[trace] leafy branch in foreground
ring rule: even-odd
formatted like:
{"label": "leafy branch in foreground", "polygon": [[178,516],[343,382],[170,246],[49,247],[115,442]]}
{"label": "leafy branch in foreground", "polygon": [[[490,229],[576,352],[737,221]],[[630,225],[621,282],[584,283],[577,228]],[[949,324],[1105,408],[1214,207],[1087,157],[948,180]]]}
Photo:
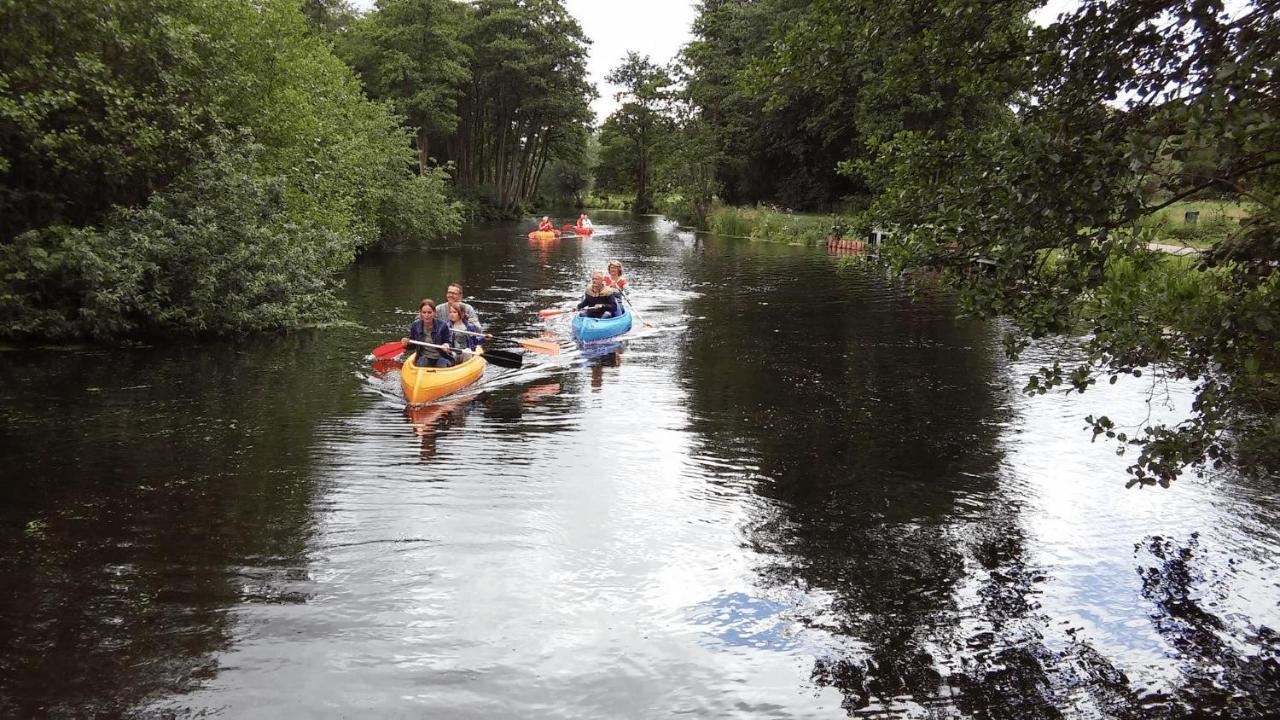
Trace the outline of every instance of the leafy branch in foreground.
{"label": "leafy branch in foreground", "polygon": [[[1103,376],[1150,374],[1195,383],[1191,418],[1174,425],[1145,425],[1133,436],[1118,432],[1108,417],[1090,417],[1093,431],[1137,450],[1132,484],[1169,483],[1187,466],[1204,467],[1230,461],[1255,469],[1280,467],[1280,238],[1280,161],[1274,57],[1280,56],[1280,19],[1262,2],[1231,17],[1218,2],[1129,1],[1084,3],[1075,13],[1029,36],[1028,57],[1037,58],[1027,101],[1014,115],[947,132],[901,132],[875,146],[875,158],[857,165],[865,177],[875,178],[879,195],[867,219],[899,230],[891,261],[902,267],[941,264],[969,313],[1010,317],[1017,330],[1007,345],[1014,356],[1030,337],[1082,333],[1083,358],[1073,369],[1045,368],[1026,387],[1034,393],[1065,385],[1082,392]],[[1252,199],[1256,211],[1200,257],[1187,261],[1147,250],[1148,233],[1137,230],[1142,219],[1172,201],[1212,189]],[[1193,173],[1167,171],[1170,162],[1184,162],[1208,149],[1216,162]],[[929,67],[928,72],[967,74],[962,62],[957,70]],[[979,258],[990,271],[973,272]]]}

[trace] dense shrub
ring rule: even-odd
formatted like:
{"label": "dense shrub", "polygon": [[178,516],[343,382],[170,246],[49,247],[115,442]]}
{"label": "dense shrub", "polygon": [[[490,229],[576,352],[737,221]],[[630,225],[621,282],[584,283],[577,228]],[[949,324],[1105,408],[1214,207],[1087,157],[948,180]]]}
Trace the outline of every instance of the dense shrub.
{"label": "dense shrub", "polygon": [[141,208],[121,209],[111,215],[101,229],[54,226],[21,234],[13,244],[0,246],[0,332],[7,336],[57,338],[150,334],[235,333],[301,325],[321,319],[338,307],[334,292],[339,274],[355,255],[354,239],[317,226],[295,223],[290,216],[281,179],[259,177],[252,146],[233,150],[218,148]]}
{"label": "dense shrub", "polygon": [[19,10],[12,2],[0,6],[0,178],[0,337],[100,337],[146,332],[239,332],[300,325],[332,311],[334,280],[360,249],[382,242],[400,244],[456,231],[460,223],[457,205],[446,199],[443,171],[417,173],[410,133],[389,106],[366,99],[355,76],[310,29],[294,0],[48,0]]}

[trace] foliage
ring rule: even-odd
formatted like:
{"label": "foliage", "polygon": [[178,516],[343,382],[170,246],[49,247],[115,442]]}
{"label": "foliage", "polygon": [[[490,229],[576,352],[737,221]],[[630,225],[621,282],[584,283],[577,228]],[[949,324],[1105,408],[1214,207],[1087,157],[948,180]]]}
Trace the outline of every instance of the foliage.
{"label": "foliage", "polygon": [[607,147],[617,151],[617,155],[602,155],[602,161],[606,158],[619,164],[624,163],[634,171],[635,200],[632,207],[638,212],[649,212],[654,206],[650,181],[653,173],[654,151],[671,124],[668,106],[671,100],[671,78],[667,70],[652,63],[648,57],[630,51],[624,61],[605,76],[607,81],[622,88],[615,96],[622,104],[606,121],[612,135],[626,140],[622,145],[612,141]]}
{"label": "foliage", "polygon": [[597,191],[584,197],[584,206],[590,208],[626,211],[630,211],[633,198],[629,194],[625,196],[604,194],[600,194],[598,188]]}
{"label": "foliage", "polygon": [[[857,181],[837,173],[837,164],[858,152],[858,127],[849,82],[836,91],[819,92],[796,81],[785,64],[768,61],[789,29],[814,36],[813,63],[826,68],[842,68],[852,53],[852,37],[829,37],[824,33],[845,16],[813,9],[792,0],[760,0],[753,2],[705,0],[693,26],[694,40],[685,47],[680,58],[686,73],[685,92],[690,103],[715,132],[715,149],[725,161],[716,167],[716,178],[726,202],[733,204],[772,202],[799,209],[828,209],[842,196],[865,191]],[[818,36],[833,43],[817,43]]]}
{"label": "foliage", "polygon": [[101,230],[55,225],[21,234],[13,243],[0,246],[0,335],[64,339],[80,336],[103,338],[146,333],[247,332],[312,323],[338,307],[333,293],[338,275],[355,255],[352,240],[321,227],[292,221],[282,179],[261,179],[255,157],[262,149],[242,145],[233,150],[216,141],[205,160],[198,161],[168,189],[154,195],[144,207],[114,211]]}
{"label": "foliage", "polygon": [[[0,243],[5,259],[3,334],[27,337],[162,331],[236,332],[303,321],[295,305],[310,301],[318,312],[330,307],[325,292],[270,269],[277,260],[292,263],[294,273],[310,273],[318,288],[327,288],[340,269],[331,258],[350,260],[359,249],[377,241],[456,229],[457,213],[445,200],[439,175],[414,179],[409,138],[389,108],[366,100],[350,70],[336,58],[293,0],[53,0],[19,10],[14,2],[0,2],[0,140]],[[149,297],[126,297],[125,292],[160,292],[172,303],[203,303],[205,295],[180,290],[189,282],[180,276],[133,281],[141,272],[181,272],[180,251],[160,251],[173,228],[188,228],[196,237],[221,227],[235,247],[260,247],[280,254],[247,267],[258,286],[235,297],[262,302],[257,321],[242,317],[241,307],[219,315],[205,308],[177,305],[159,313]],[[224,227],[209,223],[194,208],[202,191],[210,208],[224,202],[218,193],[234,193],[246,203],[245,212],[229,214]],[[98,297],[100,279],[118,279],[113,301]],[[274,299],[280,291],[297,295],[289,301]],[[256,217],[263,227],[236,225]]]}
{"label": "foliage", "polygon": [[470,50],[462,40],[466,19],[465,6],[453,0],[379,0],[377,10],[357,20],[350,31],[339,36],[338,50],[360,74],[370,95],[390,102],[414,130],[419,153],[419,166],[423,170],[430,166],[430,140],[450,136],[459,123],[458,101],[462,85],[471,78],[466,59]]}
{"label": "foliage", "polygon": [[712,232],[723,236],[746,237],[757,240],[792,243],[819,244],[825,241],[834,225],[849,223],[848,219],[839,216],[791,213],[763,206],[748,208],[725,206],[715,208],[710,217],[709,226]]}
{"label": "foliage", "polygon": [[[1189,380],[1197,385],[1192,417],[1174,426],[1143,426],[1136,432],[1120,432],[1108,417],[1089,417],[1094,432],[1137,450],[1133,482],[1166,484],[1185,467],[1233,459],[1275,466],[1280,442],[1280,339],[1273,318],[1280,317],[1275,263],[1280,260],[1276,112],[1272,73],[1280,39],[1277,17],[1258,6],[1247,6],[1238,17],[1225,17],[1220,4],[1132,0],[1114,3],[1088,2],[1050,28],[1031,35],[1027,56],[1037,60],[1025,91],[1037,98],[1013,118],[991,117],[982,125],[939,133],[903,132],[875,145],[875,159],[858,165],[865,176],[878,178],[879,196],[868,220],[897,229],[896,261],[900,266],[928,262],[946,265],[967,309],[979,315],[1008,315],[1019,332],[1007,344],[1015,354],[1027,337],[1084,332],[1084,361],[1044,368],[1027,386],[1034,393],[1064,385],[1082,392],[1101,378],[1125,374]],[[1228,186],[1257,203],[1260,211],[1216,243],[1201,261],[1174,278],[1140,248],[1153,234],[1132,232],[1145,217],[1205,188]],[[940,49],[919,53],[920,73],[955,77],[979,85],[986,69]],[[1164,158],[1211,146],[1217,165],[1207,177],[1168,176]],[[993,272],[980,274],[965,271],[977,257],[995,262]],[[1152,179],[1169,199],[1150,206]]]}

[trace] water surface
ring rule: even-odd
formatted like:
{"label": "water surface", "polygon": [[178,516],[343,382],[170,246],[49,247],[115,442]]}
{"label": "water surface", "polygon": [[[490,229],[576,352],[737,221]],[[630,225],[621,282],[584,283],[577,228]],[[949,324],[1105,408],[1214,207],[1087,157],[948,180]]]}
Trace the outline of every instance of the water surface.
{"label": "water surface", "polygon": [[[1070,347],[1042,343],[1013,365],[1002,358],[999,327],[956,319],[946,294],[925,288],[915,293],[860,261],[804,247],[692,235],[661,219],[599,213],[591,241],[528,242],[525,225],[494,226],[424,250],[364,257],[348,276],[349,325],[246,342],[0,354],[0,716],[443,717],[1027,717],[1262,716],[1277,697],[1279,498],[1275,479],[1185,478],[1169,489],[1124,489],[1126,459],[1087,438],[1082,417],[1101,411],[1129,424],[1145,418],[1152,386],[1134,381],[1081,396],[1022,396],[1025,375]],[[519,373],[491,367],[476,391],[406,412],[394,370],[370,364],[368,349],[404,334],[419,299],[460,280],[491,332],[561,340],[562,356],[530,356]],[[641,326],[622,342],[575,348],[564,320],[543,324],[535,313],[577,296],[588,274],[615,257],[625,262]],[[1190,401],[1185,386],[1157,393],[1154,414],[1178,418]]]}

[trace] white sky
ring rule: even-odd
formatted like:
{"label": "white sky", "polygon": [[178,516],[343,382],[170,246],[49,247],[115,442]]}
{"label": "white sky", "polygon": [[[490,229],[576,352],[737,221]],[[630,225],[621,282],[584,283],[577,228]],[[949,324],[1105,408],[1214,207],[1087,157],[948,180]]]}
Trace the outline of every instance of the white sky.
{"label": "white sky", "polygon": [[[578,20],[585,34],[593,42],[589,47],[588,71],[590,80],[602,96],[591,104],[599,123],[619,105],[612,97],[617,88],[606,84],[603,77],[621,62],[628,51],[633,50],[650,58],[656,64],[667,64],[690,39],[691,26],[695,16],[694,0],[564,0],[567,8]],[[1077,0],[1046,0],[1045,6],[1031,15],[1033,20],[1042,25],[1050,24],[1060,13],[1076,8]],[[374,0],[349,0],[353,5],[363,11],[373,8]]]}

